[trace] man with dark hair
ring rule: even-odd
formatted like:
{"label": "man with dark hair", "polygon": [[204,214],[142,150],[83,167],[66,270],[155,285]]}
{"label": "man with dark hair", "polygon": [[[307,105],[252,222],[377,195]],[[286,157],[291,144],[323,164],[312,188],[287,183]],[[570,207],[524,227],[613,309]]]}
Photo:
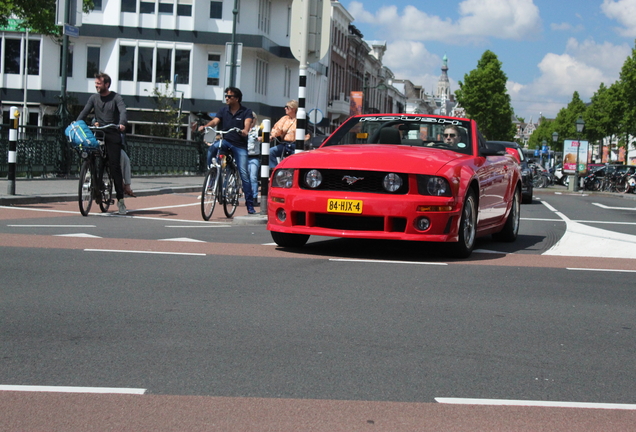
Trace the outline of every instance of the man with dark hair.
{"label": "man with dark hair", "polygon": [[110,90],[111,80],[110,76],[101,72],[95,75],[95,86],[97,93],[90,96],[84,108],[76,120],[85,120],[86,116],[92,111],[94,111],[94,126],[104,126],[110,124],[118,124],[118,129],[110,128],[104,129],[105,135],[105,143],[109,161],[110,171],[115,188],[118,205],[118,212],[123,215],[126,214],[126,207],[124,201],[124,188],[120,160],[122,148],[121,133],[126,130],[127,119],[126,108],[122,96]]}
{"label": "man with dark hair", "polygon": [[203,131],[205,127],[211,127],[215,128],[219,124],[223,131],[236,127],[242,131],[240,132],[233,131],[223,135],[220,148],[227,149],[231,149],[234,158],[238,166],[247,208],[249,214],[255,214],[253,202],[253,192],[249,178],[248,167],[247,137],[254,121],[252,110],[242,105],[242,92],[237,87],[227,87],[224,95],[226,105],[221,108],[216,114],[214,118],[205,125],[199,127],[198,130]]}

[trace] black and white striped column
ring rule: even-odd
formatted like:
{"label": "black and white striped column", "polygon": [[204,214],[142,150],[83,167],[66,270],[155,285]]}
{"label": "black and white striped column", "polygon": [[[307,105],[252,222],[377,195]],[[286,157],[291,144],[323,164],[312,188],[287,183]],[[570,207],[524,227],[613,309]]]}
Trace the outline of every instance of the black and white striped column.
{"label": "black and white striped column", "polygon": [[261,192],[261,198],[260,215],[267,215],[267,201],[270,170],[269,165],[270,142],[271,122],[268,118],[262,121],[263,128],[262,132],[261,155],[261,182],[260,186]]}
{"label": "black and white striped column", "polygon": [[297,116],[296,135],[296,152],[305,150],[304,144],[305,146],[306,114],[306,95],[307,73],[307,69],[306,65],[301,65],[299,72],[299,91]]}
{"label": "black and white striped column", "polygon": [[18,122],[19,116],[19,112],[17,107],[13,106],[10,109],[10,119],[9,140],[8,163],[8,187],[7,191],[8,195],[16,195],[16,187],[15,183],[16,177],[17,151]]}

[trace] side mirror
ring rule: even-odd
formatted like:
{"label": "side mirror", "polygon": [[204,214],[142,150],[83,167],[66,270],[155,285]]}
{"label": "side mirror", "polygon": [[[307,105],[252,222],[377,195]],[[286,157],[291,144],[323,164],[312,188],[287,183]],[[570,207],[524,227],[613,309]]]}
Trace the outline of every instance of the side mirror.
{"label": "side mirror", "polygon": [[479,150],[479,154],[484,157],[491,156],[502,156],[506,154],[506,148],[503,144],[495,143],[487,143],[485,147],[481,147]]}

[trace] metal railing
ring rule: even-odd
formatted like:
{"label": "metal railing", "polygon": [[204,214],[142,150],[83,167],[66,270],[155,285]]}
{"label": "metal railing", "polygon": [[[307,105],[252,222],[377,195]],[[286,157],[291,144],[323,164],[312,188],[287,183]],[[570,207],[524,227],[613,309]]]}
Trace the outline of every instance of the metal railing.
{"label": "metal railing", "polygon": [[[47,177],[75,177],[79,174],[80,160],[75,151],[71,149],[61,129],[56,127],[20,126],[18,131],[16,176],[30,178]],[[128,135],[126,139],[127,147],[134,175],[198,175],[205,171],[205,145],[202,140],[195,141],[146,136]],[[8,171],[9,125],[0,125],[0,177],[7,177]]]}

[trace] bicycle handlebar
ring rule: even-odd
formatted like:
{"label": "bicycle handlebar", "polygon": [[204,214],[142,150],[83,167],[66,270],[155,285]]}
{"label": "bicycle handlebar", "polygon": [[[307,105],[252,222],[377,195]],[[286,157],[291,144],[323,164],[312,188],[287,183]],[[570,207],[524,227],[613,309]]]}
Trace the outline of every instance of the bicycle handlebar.
{"label": "bicycle handlebar", "polygon": [[237,127],[233,127],[229,129],[226,131],[218,131],[214,128],[210,126],[206,126],[205,125],[204,130],[206,134],[212,131],[216,134],[218,134],[222,136],[228,133],[233,131],[239,133],[243,131],[241,129]]}
{"label": "bicycle handlebar", "polygon": [[89,126],[89,129],[94,130],[103,130],[109,128],[115,128],[119,129],[119,126],[121,125],[115,124],[106,124],[108,125],[100,126]]}

